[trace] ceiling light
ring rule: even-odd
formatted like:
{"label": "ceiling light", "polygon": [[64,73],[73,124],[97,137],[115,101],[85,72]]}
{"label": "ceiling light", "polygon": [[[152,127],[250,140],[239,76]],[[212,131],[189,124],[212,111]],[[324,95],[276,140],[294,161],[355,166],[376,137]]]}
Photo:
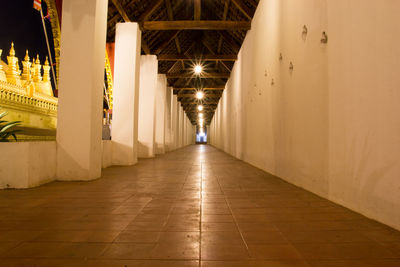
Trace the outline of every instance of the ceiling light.
{"label": "ceiling light", "polygon": [[199,90],[196,94],[196,98],[199,99],[199,100],[204,98],[204,92],[200,91]]}
{"label": "ceiling light", "polygon": [[201,105],[200,105],[196,108],[200,111],[201,111],[205,108]]}
{"label": "ceiling light", "polygon": [[203,113],[199,113],[199,118],[203,118],[204,114]]}
{"label": "ceiling light", "polygon": [[194,73],[197,74],[201,74],[203,69],[204,68],[200,65],[195,65],[194,68]]}

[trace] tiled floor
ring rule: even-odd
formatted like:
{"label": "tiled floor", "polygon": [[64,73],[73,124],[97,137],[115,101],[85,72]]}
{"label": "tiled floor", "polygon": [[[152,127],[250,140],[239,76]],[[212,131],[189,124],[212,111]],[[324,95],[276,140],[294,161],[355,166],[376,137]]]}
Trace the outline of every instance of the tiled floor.
{"label": "tiled floor", "polygon": [[134,167],[115,167],[104,170],[102,178],[91,182],[57,182],[29,190],[12,190],[0,191],[0,266],[167,266],[176,267],[189,266],[218,267],[277,266],[352,266],[400,266],[400,233],[278,179],[231,157],[209,146],[191,146],[154,159],[142,160]]}

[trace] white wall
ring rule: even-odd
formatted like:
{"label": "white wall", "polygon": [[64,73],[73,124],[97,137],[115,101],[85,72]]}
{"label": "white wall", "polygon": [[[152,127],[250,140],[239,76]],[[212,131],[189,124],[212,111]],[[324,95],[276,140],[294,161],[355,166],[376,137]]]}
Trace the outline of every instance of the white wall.
{"label": "white wall", "polygon": [[[400,122],[399,88],[400,77],[397,73],[400,66],[399,35],[392,35],[400,26],[397,13],[400,8],[400,1],[366,1],[300,0],[261,0],[252,23],[252,29],[248,32],[221,100],[210,126],[210,137],[211,143],[236,157],[288,181],[394,227],[400,229]],[[327,45],[320,42],[324,30],[330,38]],[[303,24],[308,28],[308,36],[302,36]],[[288,69],[290,61],[294,66],[293,72]],[[278,60],[281,52],[284,59]]]}
{"label": "white wall", "polygon": [[0,189],[7,188],[25,188],[37,186],[54,180],[56,176],[56,142],[38,142],[0,143]]}
{"label": "white wall", "polygon": [[157,78],[156,101],[155,110],[156,108],[155,138],[156,154],[161,154],[165,153],[165,142],[166,144],[165,135],[165,124],[167,111],[166,106],[166,101],[167,79],[165,74],[158,74]]}

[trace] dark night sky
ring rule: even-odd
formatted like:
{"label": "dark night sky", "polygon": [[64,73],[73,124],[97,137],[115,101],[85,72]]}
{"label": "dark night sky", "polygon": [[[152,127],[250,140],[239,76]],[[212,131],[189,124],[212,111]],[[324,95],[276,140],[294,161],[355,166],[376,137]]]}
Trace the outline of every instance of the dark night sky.
{"label": "dark night sky", "polygon": [[[31,59],[38,54],[42,64],[43,64],[46,56],[48,55],[44,32],[41,20],[40,12],[33,8],[33,0],[1,0],[0,17],[0,49],[4,49],[1,58],[5,63],[12,41],[15,45],[16,55],[21,61],[25,56],[25,52],[28,48]],[[53,55],[53,60],[55,60],[54,55],[52,30],[51,29],[51,23],[46,19],[46,26],[52,53]],[[42,0],[43,13],[46,17],[47,9],[46,5],[43,0]]]}

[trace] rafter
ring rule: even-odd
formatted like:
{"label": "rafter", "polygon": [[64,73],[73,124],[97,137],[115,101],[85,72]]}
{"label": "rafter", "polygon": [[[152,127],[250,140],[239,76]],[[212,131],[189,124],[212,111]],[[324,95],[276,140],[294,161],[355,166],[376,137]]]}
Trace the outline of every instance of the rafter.
{"label": "rafter", "polygon": [[238,52],[240,49],[240,47],[233,39],[226,31],[219,31],[220,36],[226,41],[229,45],[230,46],[234,49],[235,52]]}
{"label": "rafter", "polygon": [[110,20],[107,21],[108,25],[112,25],[116,23],[121,17],[121,15],[118,11]]}
{"label": "rafter", "polygon": [[177,37],[180,31],[174,31],[176,32],[172,32],[171,36],[167,39],[156,49],[155,54],[157,55],[161,53],[161,51],[167,47],[169,43]]}
{"label": "rafter", "polygon": [[250,20],[252,19],[251,14],[251,10],[244,4],[242,0],[231,0],[236,7]]}
{"label": "rafter", "polygon": [[182,72],[180,73],[168,73],[167,76],[168,79],[177,78],[217,78],[228,78],[230,77],[230,73],[203,73],[202,75],[198,76],[194,75],[193,73],[187,72]]}
{"label": "rafter", "polygon": [[194,20],[200,20],[201,18],[201,0],[194,0]]}
{"label": "rafter", "polygon": [[[114,5],[116,8],[118,12],[124,20],[126,22],[131,22],[131,20],[128,15],[125,11],[123,7],[118,0],[111,0]],[[146,54],[150,54],[150,50],[146,42],[142,36],[141,43],[141,47]]]}
{"label": "rafter", "polygon": [[140,23],[142,30],[158,30],[156,31],[165,30],[250,30],[251,26],[251,23],[247,21],[218,21],[208,20],[190,21],[181,20],[177,21],[146,21]]}
{"label": "rafter", "polygon": [[[171,21],[175,20],[174,19],[173,15],[173,11],[172,7],[171,0],[165,0],[165,3],[167,10],[168,19]],[[175,39],[175,40],[178,53],[181,53],[181,50],[179,40],[177,36]]]}
{"label": "rafter", "polygon": [[[189,47],[188,50],[187,48],[184,54],[188,53],[188,51],[190,51],[196,43],[197,42],[193,42]],[[176,61],[172,67],[171,65],[171,68],[166,72],[169,73],[173,70],[176,65],[178,61],[177,62]],[[182,63],[182,68],[185,69],[184,67],[184,63],[183,61],[179,61]]]}
{"label": "rafter", "polygon": [[[204,91],[215,91],[224,90],[225,88],[225,87],[223,84],[222,86],[218,86],[210,87],[201,88]],[[193,87],[175,87],[172,89],[177,90],[196,90],[200,88]]]}
{"label": "rafter", "polygon": [[[226,20],[229,8],[230,0],[225,0],[224,6],[224,10],[222,20],[224,21]],[[217,53],[219,54],[221,50],[222,46],[222,36],[219,37]]]}
{"label": "rafter", "polygon": [[231,70],[223,61],[219,61],[224,68],[229,72],[231,72]]}
{"label": "rafter", "polygon": [[[196,94],[178,94],[178,97],[181,98],[195,98]],[[205,96],[205,99],[219,99],[220,97],[220,95],[209,95]]]}
{"label": "rafter", "polygon": [[148,19],[157,8],[161,5],[164,0],[153,0],[149,5],[147,8],[141,15],[138,19],[139,22],[144,21]]}
{"label": "rafter", "polygon": [[140,1],[141,0],[129,0],[131,1],[127,4],[127,8],[128,6],[129,8],[135,6],[133,5]]}
{"label": "rafter", "polygon": [[151,54],[150,48],[148,46],[143,37],[142,36],[141,43],[141,47],[145,53],[146,54],[148,55]]}
{"label": "rafter", "polygon": [[183,55],[162,54],[159,54],[157,58],[158,58],[159,61],[176,61],[180,60],[189,61],[199,61],[197,60],[206,61],[215,61],[219,60],[230,61],[236,61],[237,59],[237,55],[233,54],[224,55],[220,55],[210,54],[198,56],[190,55],[189,56]]}
{"label": "rafter", "polygon": [[205,101],[199,102],[196,100],[180,100],[181,103],[186,106],[189,105],[193,104],[195,105],[199,104],[203,105],[210,104],[218,104],[219,100],[219,99],[217,100],[209,101]]}
{"label": "rafter", "polygon": [[119,1],[120,0],[111,0],[114,5],[119,13],[126,22],[131,22],[131,20],[125,11],[123,7]]}

